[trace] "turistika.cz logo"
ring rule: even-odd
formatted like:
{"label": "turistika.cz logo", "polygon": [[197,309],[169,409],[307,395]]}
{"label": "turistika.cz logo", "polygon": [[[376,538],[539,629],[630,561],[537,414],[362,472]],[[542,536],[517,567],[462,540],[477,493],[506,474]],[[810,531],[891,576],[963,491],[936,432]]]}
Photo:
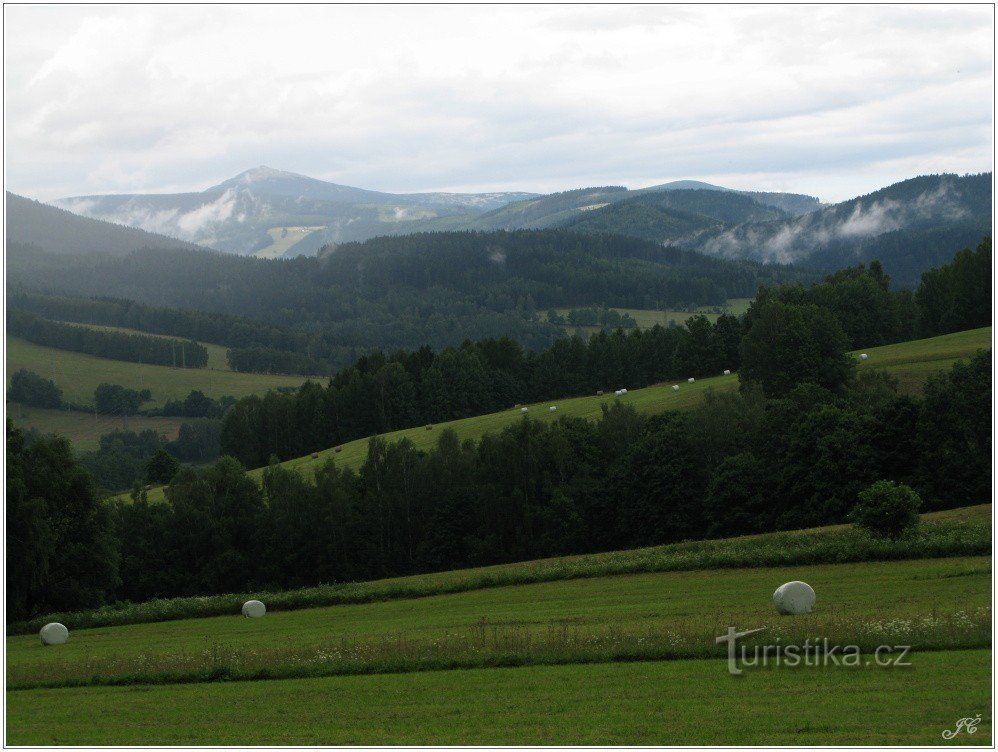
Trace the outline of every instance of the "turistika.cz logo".
{"label": "turistika.cz logo", "polygon": [[743,675],[743,668],[779,666],[795,667],[800,665],[814,667],[840,666],[849,667],[874,666],[883,668],[892,667],[907,667],[911,665],[908,657],[912,646],[900,645],[882,645],[875,648],[872,654],[863,655],[861,648],[857,645],[835,645],[826,638],[807,639],[803,644],[780,645],[780,637],[772,644],[747,646],[737,644],[737,640],[765,631],[766,627],[739,632],[735,627],[729,626],[726,634],[716,637],[715,644],[727,643],[728,670],[732,676]]}

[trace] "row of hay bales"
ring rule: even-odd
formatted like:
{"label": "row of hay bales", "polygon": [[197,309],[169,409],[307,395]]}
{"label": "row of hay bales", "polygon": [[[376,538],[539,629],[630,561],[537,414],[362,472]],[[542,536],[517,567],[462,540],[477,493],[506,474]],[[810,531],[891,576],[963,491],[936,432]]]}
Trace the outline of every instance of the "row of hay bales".
{"label": "row of hay bales", "polygon": [[[615,389],[614,395],[619,397],[628,394],[628,388]],[[525,414],[529,412],[529,408],[518,403],[514,405],[514,409],[518,408],[521,413]],[[311,459],[319,459],[319,453],[314,451],[311,455]],[[552,413],[557,412],[557,406],[550,406],[548,411]],[[433,424],[427,424],[424,429],[429,431],[434,429]],[[604,390],[601,389],[596,391],[596,396],[604,396]],[[337,453],[342,452],[342,446],[338,446],[333,449]],[[726,376],[731,374],[730,369],[725,369],[722,374]],[[686,381],[691,384],[695,382],[695,378],[691,377]],[[679,390],[678,384],[671,387],[675,391]],[[863,359],[867,358],[866,354],[859,356]]]}
{"label": "row of hay bales", "polygon": [[[813,612],[816,601],[815,592],[808,584],[800,581],[791,581],[779,586],[773,594],[773,603],[778,613],[786,616]],[[69,637],[69,629],[60,623],[54,622],[43,625],[39,632],[41,643],[46,646],[66,644]],[[247,600],[241,607],[242,617],[257,619],[266,615],[267,611],[265,604],[258,600]],[[552,410],[557,408],[553,405]]]}

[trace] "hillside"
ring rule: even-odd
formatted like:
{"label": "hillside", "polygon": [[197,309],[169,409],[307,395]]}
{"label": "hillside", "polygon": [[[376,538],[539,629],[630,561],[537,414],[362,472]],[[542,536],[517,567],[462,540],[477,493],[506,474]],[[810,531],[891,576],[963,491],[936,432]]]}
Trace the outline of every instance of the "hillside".
{"label": "hillside", "polygon": [[[552,738],[597,744],[726,740],[736,727],[745,743],[790,743],[798,733],[786,728],[783,709],[798,696],[820,690],[823,701],[800,708],[794,722],[821,723],[808,739],[839,744],[862,738],[875,711],[880,732],[909,743],[932,739],[942,715],[988,695],[991,558],[981,553],[990,545],[990,504],[924,516],[919,536],[903,544],[875,541],[849,529],[830,528],[538,561],[261,595],[269,610],[262,621],[237,616],[244,595],[164,601],[59,617],[73,629],[71,641],[57,650],[41,647],[33,634],[7,637],[8,735],[25,743],[225,743],[349,743],[355,739],[449,743],[494,742],[499,713],[509,741],[542,743]],[[767,671],[750,714],[732,716],[721,709],[741,683],[730,678],[715,638],[729,624],[766,626],[768,632],[748,644],[798,645],[818,633],[834,645],[855,644],[868,656],[875,645],[917,639],[917,699],[886,670],[857,671],[825,666]],[[774,586],[802,578],[820,594],[813,614],[777,618],[769,598]],[[879,702],[864,705],[861,725],[849,715],[822,710],[855,700],[858,680]],[[636,721],[664,704],[680,719],[666,728]],[[114,718],[136,718],[136,723],[109,723],[91,709],[114,707]],[[934,559],[925,552],[943,540],[963,542]],[[717,721],[705,729],[700,713],[717,705]],[[406,713],[407,724],[384,723],[386,714]],[[746,682],[763,669],[745,664]],[[598,706],[592,703],[591,685],[600,685]],[[331,719],[325,708],[334,700],[340,711]],[[438,720],[459,715],[460,724]]]}
{"label": "hillside", "polygon": [[752,297],[762,284],[813,280],[813,274],[777,266],[717,259],[636,239],[587,235],[558,230],[477,233],[439,233],[380,238],[343,245],[316,258],[269,260],[219,254],[174,251],[169,254],[137,252],[121,260],[63,262],[50,256],[15,254],[8,272],[8,284],[34,290],[132,299],[141,303],[241,316],[322,337],[310,354],[338,366],[347,365],[368,349],[415,348],[424,345],[438,348],[488,336],[510,336],[531,350],[548,346],[563,332],[538,318],[536,312],[551,308],[595,305],[647,309],[684,308],[691,305],[723,305],[728,298]]}
{"label": "hillside", "polygon": [[244,172],[203,191],[193,193],[77,196],[61,199],[56,204],[75,213],[173,235],[229,253],[246,254],[262,251],[274,245],[272,234],[299,227],[308,228],[303,237],[281,250],[288,255],[314,252],[325,243],[364,239],[393,231],[402,222],[454,215],[473,215],[531,195],[523,193],[450,194],[391,194],[336,184],[263,166]]}
{"label": "hillside", "polygon": [[[917,395],[929,376],[949,369],[957,360],[967,358],[978,350],[990,348],[992,329],[988,327],[910,342],[865,349],[870,358],[858,363],[859,372],[883,370],[897,378],[903,392]],[[603,404],[617,400],[645,414],[654,415],[669,410],[687,410],[701,403],[706,393],[738,390],[738,374],[697,379],[693,384],[681,383],[678,391],[672,389],[672,382],[631,390],[621,397],[605,396],[572,397],[525,405],[532,420],[550,422],[566,418],[596,419],[601,416]],[[430,431],[423,425],[380,435],[391,444],[406,438],[418,450],[428,450],[436,445],[440,432],[451,428],[460,440],[477,440],[487,433],[496,433],[519,422],[524,415],[518,407],[493,413],[435,424]],[[365,437],[309,455],[281,463],[282,467],[300,472],[306,478],[311,478],[326,461],[333,460],[337,466],[358,469],[367,457],[369,438]],[[163,500],[163,487],[154,487],[149,493],[149,501]],[[262,480],[263,468],[248,472],[258,483]],[[558,409],[553,414],[548,408],[555,404]]]}
{"label": "hillside", "polygon": [[639,194],[574,217],[560,226],[573,231],[609,233],[630,236],[665,244],[684,242],[689,245],[706,232],[732,224],[783,219],[789,216],[785,212],[759,203],[747,195],[729,191],[709,190],[681,190],[673,189]]}
{"label": "hillside", "polygon": [[696,243],[696,247],[709,254],[729,258],[749,258],[761,261],[815,265],[825,268],[836,268],[878,258],[889,273],[908,286],[917,281],[917,274],[940,263],[939,254],[947,242],[951,248],[974,244],[991,230],[991,173],[961,176],[949,174],[924,176],[900,182],[867,195],[833,205],[800,217],[768,222],[748,222],[716,233]]}
{"label": "hillside", "polygon": [[816,197],[799,194],[779,192],[747,191],[739,191],[695,180],[681,180],[649,187],[641,190],[650,191],[706,190],[740,194],[762,205],[772,207],[794,216],[809,213],[822,207],[821,203]]}
{"label": "hillside", "polygon": [[67,255],[103,254],[115,256],[124,256],[141,248],[170,249],[195,249],[194,245],[184,241],[117,223],[82,217],[68,211],[6,192],[6,244],[24,247],[22,252],[29,255],[38,249],[60,256]]}
{"label": "hillside", "polygon": [[7,338],[7,374],[23,368],[53,380],[62,390],[65,401],[83,405],[92,405],[95,387],[104,382],[118,384],[134,390],[150,389],[153,399],[144,407],[162,407],[167,400],[185,398],[193,388],[215,399],[227,395],[238,397],[253,394],[262,394],[271,389],[300,386],[306,379],[302,377],[232,372],[226,368],[180,369],[163,366],[114,360],[38,345],[14,338]]}

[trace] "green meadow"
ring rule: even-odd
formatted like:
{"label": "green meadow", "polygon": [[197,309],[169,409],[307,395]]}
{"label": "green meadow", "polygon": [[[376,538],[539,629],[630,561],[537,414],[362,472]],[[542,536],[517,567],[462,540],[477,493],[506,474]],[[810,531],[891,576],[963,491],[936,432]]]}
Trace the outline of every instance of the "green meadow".
{"label": "green meadow", "polygon": [[[43,648],[34,634],[7,638],[7,739],[12,744],[705,744],[717,743],[767,744],[932,744],[945,728],[990,706],[990,556],[903,561],[638,574],[530,584],[419,598],[269,613],[259,621],[230,616],[74,630],[67,645]],[[744,677],[731,677],[714,638],[730,627],[767,629],[763,645],[802,645],[807,638],[862,648],[862,666],[810,665],[747,668]],[[790,579],[805,579],[819,594],[814,614],[778,617],[769,599],[776,586]],[[878,667],[869,663],[874,646],[913,645],[909,667]],[[987,744],[992,730],[987,716],[975,737],[955,741]]]}
{"label": "green meadow", "polygon": [[153,398],[146,407],[162,407],[167,400],[185,398],[191,390],[199,390],[213,398],[229,395],[239,397],[264,393],[268,390],[280,387],[298,387],[307,380],[303,377],[242,373],[212,368],[184,369],[114,360],[34,344],[15,338],[7,338],[7,374],[22,368],[33,371],[55,382],[63,391],[63,398],[72,403],[88,405],[93,403],[93,392],[100,383],[115,383],[135,390],[150,389]]}
{"label": "green meadow", "polygon": [[36,690],[7,693],[7,742],[28,745],[92,744],[345,745],[565,745],[692,745],[938,745],[943,730],[953,729],[957,718],[983,714],[975,735],[961,734],[947,744],[991,745],[990,650],[915,653],[911,669],[801,667],[748,671],[737,679],[727,675],[724,660],[699,660],[523,667],[254,682]]}
{"label": "green meadow", "polygon": [[164,417],[130,416],[126,419],[118,416],[96,415],[84,412],[38,408],[11,402],[7,404],[7,416],[18,426],[34,428],[43,434],[54,433],[68,438],[76,450],[94,450],[98,448],[100,437],[116,430],[128,430],[138,432],[152,429],[169,440],[177,439],[180,425],[187,419],[180,417]]}
{"label": "green meadow", "polygon": [[[857,362],[857,372],[881,369],[897,377],[904,391],[917,394],[929,376],[949,369],[956,360],[969,357],[979,349],[991,347],[991,326],[928,339],[866,349],[869,359]],[[646,414],[655,414],[670,410],[684,410],[699,404],[708,390],[733,391],[739,387],[737,373],[698,379],[692,385],[683,380],[632,390],[620,397],[614,396],[611,384],[609,394],[554,400],[526,405],[528,417],[537,420],[552,421],[564,416],[594,419],[601,415],[601,406],[617,399]],[[503,411],[436,424],[429,430],[422,426],[381,434],[390,443],[407,437],[418,449],[428,450],[434,446],[440,431],[449,428],[455,431],[460,439],[478,439],[487,433],[495,433],[523,418],[522,408],[511,408]],[[369,436],[320,451],[315,458],[310,455],[286,461],[281,465],[297,470],[309,478],[327,459],[333,459],[339,467],[359,468],[367,454]],[[153,488],[148,496],[151,501],[163,498],[162,488]],[[254,478],[262,479],[262,468],[250,472]],[[673,384],[679,384],[679,391],[672,390]],[[557,406],[557,412],[549,411],[551,406]]]}

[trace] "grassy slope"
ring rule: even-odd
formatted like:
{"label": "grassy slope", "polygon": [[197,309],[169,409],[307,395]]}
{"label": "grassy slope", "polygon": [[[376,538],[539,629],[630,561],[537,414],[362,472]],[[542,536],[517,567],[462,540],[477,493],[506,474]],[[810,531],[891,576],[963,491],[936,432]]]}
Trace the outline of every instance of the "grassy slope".
{"label": "grassy slope", "polygon": [[722,660],[557,666],[222,684],[40,690],[7,694],[7,744],[282,745],[516,744],[659,745],[709,744],[796,745],[938,745],[941,731],[954,728],[955,720],[980,713],[984,719],[974,736],[962,734],[947,744],[991,744],[990,650],[915,654],[912,669],[787,668],[751,671],[738,680],[727,675]]}
{"label": "grassy slope", "polygon": [[[927,377],[941,370],[947,370],[958,358],[966,358],[980,348],[991,348],[991,327],[977,329],[928,339],[867,349],[870,359],[858,363],[858,372],[868,369],[884,369],[898,377],[906,391],[918,392]],[[672,382],[633,390],[619,399],[612,395],[600,397],[592,396],[556,400],[528,405],[528,415],[535,420],[551,421],[566,416],[594,419],[601,414],[601,404],[618,399],[644,413],[655,414],[670,410],[684,410],[698,404],[707,390],[728,391],[738,388],[738,374],[700,379],[690,385],[681,380],[679,393],[672,390]],[[434,446],[440,431],[451,427],[461,439],[477,439],[486,433],[495,433],[519,420],[523,416],[518,408],[438,424],[429,432],[423,426],[382,434],[387,441],[394,442],[404,437],[412,441],[418,449],[426,450]],[[334,459],[339,466],[358,468],[366,456],[369,438],[365,437],[342,445],[340,453],[331,448],[321,451],[315,459],[307,456],[286,461],[282,465],[298,470],[307,476],[328,459]],[[150,501],[163,499],[162,488],[154,488],[150,493]],[[262,478],[262,468],[250,472],[254,478]],[[547,408],[552,405],[558,405],[557,413],[550,413]]]}
{"label": "grassy slope", "polygon": [[[17,426],[34,428],[44,434],[53,433],[69,438],[76,450],[89,450],[98,448],[100,437],[115,430],[124,430],[125,423],[122,418],[103,415],[96,416],[85,412],[44,409],[27,406],[16,403],[7,403],[7,415]],[[139,432],[152,429],[172,441],[178,437],[180,424],[191,419],[179,417],[160,417],[130,416],[127,421],[128,430]]]}
{"label": "grassy slope", "polygon": [[[85,664],[90,672],[94,661],[136,659],[151,662],[155,657],[196,653],[214,645],[233,650],[264,651],[277,646],[282,651],[335,646],[354,641],[383,641],[390,646],[397,639],[428,641],[472,635],[483,618],[491,625],[526,627],[539,634],[564,626],[588,635],[613,630],[646,634],[672,632],[705,647],[729,624],[781,628],[791,621],[811,635],[841,633],[843,625],[973,610],[990,605],[991,562],[988,556],[904,561],[637,574],[529,584],[419,598],[287,611],[272,611],[262,620],[244,619],[240,615],[74,630],[68,643],[56,649],[42,646],[36,634],[7,637],[7,681],[22,682],[54,669],[56,676],[72,673],[73,664]],[[798,578],[814,586],[819,598],[817,612],[783,621],[774,612],[769,595],[781,584]]]}
{"label": "grassy slope", "polygon": [[280,386],[297,387],[306,380],[300,377],[242,373],[210,369],[175,369],[171,367],[118,361],[37,345],[15,338],[7,338],[7,374],[21,368],[25,368],[55,380],[67,401],[82,404],[92,404],[94,389],[102,382],[116,383],[134,389],[151,389],[153,399],[146,407],[160,407],[169,399],[184,399],[192,389],[197,389],[214,398],[229,395],[239,397],[262,393]]}
{"label": "grassy slope", "polygon": [[[271,259],[280,257],[284,254],[294,245],[315,231],[325,229],[320,226],[281,226],[268,229],[267,232],[272,241],[271,245],[257,251],[253,255],[259,258],[266,258]],[[287,231],[283,237],[280,233]]]}

